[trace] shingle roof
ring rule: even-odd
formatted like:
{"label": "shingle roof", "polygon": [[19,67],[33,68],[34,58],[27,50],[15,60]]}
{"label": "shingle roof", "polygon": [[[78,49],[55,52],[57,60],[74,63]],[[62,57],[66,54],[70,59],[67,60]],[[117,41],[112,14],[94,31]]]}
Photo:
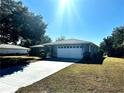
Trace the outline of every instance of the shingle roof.
{"label": "shingle roof", "polygon": [[28,48],[15,45],[7,44],[0,44],[0,49],[22,49],[26,50],[24,49],[29,50],[29,48]]}
{"label": "shingle roof", "polygon": [[67,44],[88,44],[92,42],[82,40],[74,39],[66,39],[68,40],[56,41],[57,42],[47,43],[43,45],[54,45]]}
{"label": "shingle roof", "polygon": [[[31,48],[34,47],[44,47],[46,45],[57,45],[70,44],[94,44],[95,46],[95,44],[89,41],[80,40],[76,39],[69,39],[65,40],[59,41],[48,43],[46,43],[44,44],[31,46]],[[97,46],[97,45],[96,44],[96,46]]]}
{"label": "shingle roof", "polygon": [[40,47],[44,47],[44,45],[33,45],[35,46],[30,46],[31,48]]}

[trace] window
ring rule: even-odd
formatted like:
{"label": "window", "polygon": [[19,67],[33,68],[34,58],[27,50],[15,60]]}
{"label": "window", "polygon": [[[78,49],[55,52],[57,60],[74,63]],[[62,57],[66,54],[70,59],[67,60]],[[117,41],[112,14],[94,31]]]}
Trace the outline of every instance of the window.
{"label": "window", "polygon": [[58,48],[61,48],[59,45]]}
{"label": "window", "polygon": [[66,46],[63,47],[66,48]]}
{"label": "window", "polygon": [[69,47],[72,48],[72,46]]}
{"label": "window", "polygon": [[69,48],[69,46],[66,47]]}
{"label": "window", "polygon": [[79,46],[76,47],[79,48]]}
{"label": "window", "polygon": [[72,47],[75,48],[75,46]]}

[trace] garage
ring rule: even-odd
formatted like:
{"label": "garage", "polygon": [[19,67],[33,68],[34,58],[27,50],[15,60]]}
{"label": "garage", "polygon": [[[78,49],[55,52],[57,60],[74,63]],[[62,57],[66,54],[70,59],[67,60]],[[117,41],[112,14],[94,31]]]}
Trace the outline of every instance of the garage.
{"label": "garage", "polygon": [[68,46],[70,45],[66,46],[58,46],[57,49],[57,57],[60,58],[71,58],[78,59],[82,58],[83,55],[81,54],[83,54],[81,46],[73,46],[75,45],[71,46],[72,45]]}

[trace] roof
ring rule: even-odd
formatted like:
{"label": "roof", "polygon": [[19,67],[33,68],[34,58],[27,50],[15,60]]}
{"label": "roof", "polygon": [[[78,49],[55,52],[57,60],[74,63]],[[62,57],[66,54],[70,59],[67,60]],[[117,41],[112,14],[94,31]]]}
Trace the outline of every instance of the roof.
{"label": "roof", "polygon": [[29,50],[29,48],[19,46],[15,45],[7,44],[0,44],[0,49],[18,49],[25,50]]}
{"label": "roof", "polygon": [[88,44],[92,42],[82,40],[74,39],[68,39],[66,40],[58,41],[50,43],[43,44],[46,45],[57,45],[70,44]]}
{"label": "roof", "polygon": [[[92,42],[89,42],[90,41],[78,40],[78,39],[67,39],[68,40],[56,41],[56,42],[46,43],[41,45],[35,45],[35,46],[31,46],[31,47],[44,47],[45,45],[63,45],[63,44],[93,44]],[[96,45],[94,44],[94,45]]]}
{"label": "roof", "polygon": [[30,46],[31,48],[40,47],[44,47],[44,45],[33,45],[35,46]]}

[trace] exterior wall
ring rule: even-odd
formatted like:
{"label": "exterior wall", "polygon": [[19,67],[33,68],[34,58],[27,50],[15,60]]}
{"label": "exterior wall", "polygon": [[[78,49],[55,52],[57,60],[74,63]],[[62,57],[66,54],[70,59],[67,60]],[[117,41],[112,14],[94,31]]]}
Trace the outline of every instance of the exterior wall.
{"label": "exterior wall", "polygon": [[52,48],[51,53],[51,57],[55,57],[56,59],[57,55],[57,46],[53,45],[55,46],[51,46]]}
{"label": "exterior wall", "polygon": [[94,45],[95,44],[90,44],[89,47],[89,52],[93,53],[97,53],[98,51],[98,46]]}
{"label": "exterior wall", "polygon": [[82,48],[82,56],[83,58],[83,54],[86,52],[96,53],[98,51],[98,47],[96,45],[92,44],[71,44],[73,45],[68,44],[65,44],[61,45],[53,45],[49,46],[50,48],[50,53],[51,51],[50,55],[51,53],[51,57],[55,57],[56,59],[57,55],[57,47],[71,46],[73,47],[74,46],[78,46]]}
{"label": "exterior wall", "polygon": [[89,45],[87,44],[82,44],[82,48],[84,52],[82,53],[86,52],[89,52]]}
{"label": "exterior wall", "polygon": [[18,50],[14,49],[0,49],[0,54],[28,54],[28,50],[22,50],[16,49]]}

